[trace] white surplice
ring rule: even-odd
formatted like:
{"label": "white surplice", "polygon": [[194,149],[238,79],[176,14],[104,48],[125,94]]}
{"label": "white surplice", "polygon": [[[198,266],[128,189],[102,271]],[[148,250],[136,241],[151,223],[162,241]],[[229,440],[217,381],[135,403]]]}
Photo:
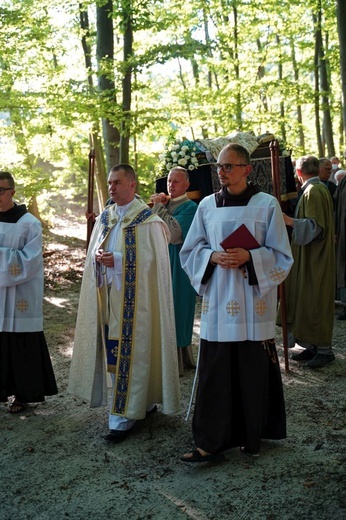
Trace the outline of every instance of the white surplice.
{"label": "white surplice", "polygon": [[0,332],[35,332],[43,330],[43,318],[42,311],[43,289],[42,229],[39,220],[29,213],[25,213],[16,223],[0,222]]}
{"label": "white surplice", "polygon": [[[279,204],[273,196],[260,192],[252,196],[247,206],[216,207],[215,196],[211,195],[203,199],[200,204],[181,251],[180,255],[182,264],[198,294],[203,295],[201,319],[200,337],[209,341],[223,342],[236,341],[259,341],[275,337],[275,322],[277,307],[277,287],[287,276],[293,261],[288,236]],[[251,286],[248,279],[243,277],[240,269],[226,269],[216,266],[210,280],[202,285],[202,280],[213,251],[223,251],[220,242],[244,223],[257,240],[261,247],[250,250],[258,284]]]}

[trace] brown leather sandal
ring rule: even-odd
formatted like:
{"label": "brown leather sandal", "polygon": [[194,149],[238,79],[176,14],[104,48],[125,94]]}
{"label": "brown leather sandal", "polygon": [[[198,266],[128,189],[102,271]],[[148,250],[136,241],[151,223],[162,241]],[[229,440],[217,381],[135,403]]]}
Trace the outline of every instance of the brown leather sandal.
{"label": "brown leather sandal", "polygon": [[197,449],[195,449],[195,450],[179,458],[183,462],[193,463],[210,462],[220,462],[225,460],[223,453],[210,454],[202,455],[202,453]]}
{"label": "brown leather sandal", "polygon": [[11,414],[17,414],[23,412],[26,408],[26,404],[18,402],[19,401],[14,401],[9,405],[8,410],[8,412]]}

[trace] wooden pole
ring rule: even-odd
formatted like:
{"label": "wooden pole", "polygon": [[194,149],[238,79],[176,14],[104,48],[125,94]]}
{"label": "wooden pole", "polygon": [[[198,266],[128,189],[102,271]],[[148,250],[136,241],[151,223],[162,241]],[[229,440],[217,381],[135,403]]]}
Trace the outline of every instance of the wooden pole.
{"label": "wooden pole", "polygon": [[95,159],[96,155],[94,149],[91,149],[89,153],[89,157],[88,180],[88,189],[87,212],[87,232],[86,249],[88,249],[90,238],[94,224],[93,204],[94,192],[94,181],[95,163]]}
{"label": "wooden pole", "polygon": [[[271,156],[272,177],[273,187],[273,193],[275,197],[276,197],[281,207],[281,184],[280,169],[279,148],[279,144],[277,139],[271,141],[269,145]],[[285,282],[282,282],[278,288],[280,302],[281,316],[283,339],[284,354],[285,366],[285,372],[289,371],[288,350],[287,320],[286,304],[285,289]]]}

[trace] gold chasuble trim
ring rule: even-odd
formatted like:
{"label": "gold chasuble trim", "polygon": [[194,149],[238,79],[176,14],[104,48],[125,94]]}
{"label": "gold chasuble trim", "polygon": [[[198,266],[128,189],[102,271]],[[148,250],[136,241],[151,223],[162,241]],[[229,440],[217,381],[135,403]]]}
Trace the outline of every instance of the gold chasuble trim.
{"label": "gold chasuble trim", "polygon": [[121,336],[119,341],[117,371],[114,389],[114,396],[112,413],[125,416],[128,394],[130,377],[132,366],[132,356],[135,326],[135,322],[137,301],[137,287],[136,283],[137,277],[137,240],[136,225],[144,222],[153,214],[150,210],[145,209],[138,214],[129,227],[124,230],[125,236],[125,248],[123,304],[123,310]]}

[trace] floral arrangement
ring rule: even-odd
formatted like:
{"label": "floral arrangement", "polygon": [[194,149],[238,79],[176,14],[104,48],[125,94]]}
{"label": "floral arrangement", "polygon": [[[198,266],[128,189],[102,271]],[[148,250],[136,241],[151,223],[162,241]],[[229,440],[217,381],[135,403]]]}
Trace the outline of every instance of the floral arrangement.
{"label": "floral arrangement", "polygon": [[190,171],[197,169],[199,165],[207,163],[205,153],[200,150],[193,141],[185,139],[180,141],[176,140],[173,144],[166,146],[166,152],[160,155],[159,157],[163,164],[162,170],[165,176],[174,166],[180,166]]}

